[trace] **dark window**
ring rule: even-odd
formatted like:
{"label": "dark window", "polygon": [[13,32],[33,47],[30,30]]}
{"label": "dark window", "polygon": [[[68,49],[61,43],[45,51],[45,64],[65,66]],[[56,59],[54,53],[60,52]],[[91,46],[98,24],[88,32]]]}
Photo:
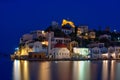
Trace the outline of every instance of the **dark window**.
{"label": "dark window", "polygon": [[34,55],[34,58],[37,58],[37,55]]}
{"label": "dark window", "polygon": [[33,56],[29,55],[30,58],[33,58],[31,57]]}
{"label": "dark window", "polygon": [[41,55],[39,55],[40,60],[41,59]]}

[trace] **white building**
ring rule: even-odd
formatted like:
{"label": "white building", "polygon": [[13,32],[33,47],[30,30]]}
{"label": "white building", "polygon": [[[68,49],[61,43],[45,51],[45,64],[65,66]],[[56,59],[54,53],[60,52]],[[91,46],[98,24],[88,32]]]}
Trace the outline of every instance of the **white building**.
{"label": "white building", "polygon": [[111,58],[116,58],[115,49],[115,47],[112,47],[112,46],[108,48],[108,57]]}
{"label": "white building", "polygon": [[100,58],[101,54],[100,56],[100,48],[96,47],[92,48],[91,49],[91,53],[90,51],[91,55],[92,53],[91,58],[96,58],[94,59],[99,58]]}
{"label": "white building", "polygon": [[36,41],[38,42],[34,42],[33,47],[33,52],[42,52],[47,53],[47,48],[48,47],[44,46],[45,45],[41,43],[43,42]]}
{"label": "white building", "polygon": [[40,30],[35,30],[37,31],[33,31],[28,34],[24,34],[20,39],[20,43],[24,43],[29,42],[35,39],[37,39],[41,37],[45,37],[46,39],[46,33],[45,32]]}
{"label": "white building", "polygon": [[66,59],[70,58],[70,52],[67,48],[66,45],[59,43],[57,43],[53,49],[52,48],[51,53],[55,59]]}
{"label": "white building", "polygon": [[108,50],[109,58],[118,59],[120,59],[120,47],[109,47]]}
{"label": "white building", "polygon": [[52,37],[51,46],[53,48],[55,44],[60,43],[67,45],[69,42],[70,44],[71,39],[70,38],[58,37],[54,37],[53,39]]}
{"label": "white building", "polygon": [[41,42],[38,41],[34,42],[28,43],[21,47],[17,52],[19,53],[20,51],[20,55],[29,55],[30,52],[41,53],[39,52],[46,53],[47,53],[48,49],[48,45],[44,42]]}
{"label": "white building", "polygon": [[74,47],[73,50],[73,56],[75,54],[82,55],[82,57],[86,57],[87,58],[90,52],[91,51],[87,48],[80,48]]}
{"label": "white building", "polygon": [[104,47],[102,47],[101,49],[100,47],[100,52],[101,56],[99,56],[103,59],[105,59],[109,58],[108,52],[108,48]]}
{"label": "white building", "polygon": [[57,43],[61,43],[67,45],[69,42],[70,44],[71,39],[67,37],[56,37],[54,36],[54,32],[48,32],[47,34],[48,40],[48,44],[49,42],[48,47],[48,53],[49,55],[52,49],[53,47],[54,49],[54,47]]}
{"label": "white building", "polygon": [[115,47],[115,52],[117,60],[118,59],[120,59],[120,47]]}
{"label": "white building", "polygon": [[31,41],[33,39],[33,35],[29,34],[24,34],[20,39],[20,43],[25,43],[27,41]]}
{"label": "white building", "polygon": [[109,59],[120,59],[120,47],[107,47],[109,48],[103,47],[101,48],[97,47],[93,47],[95,48],[91,48],[91,50],[92,58],[96,58]]}

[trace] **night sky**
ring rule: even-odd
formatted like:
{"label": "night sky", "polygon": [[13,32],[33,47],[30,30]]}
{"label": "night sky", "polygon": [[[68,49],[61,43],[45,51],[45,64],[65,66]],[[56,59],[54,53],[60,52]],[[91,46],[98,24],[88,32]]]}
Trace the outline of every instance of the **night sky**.
{"label": "night sky", "polygon": [[60,23],[58,24],[61,24],[62,19],[68,19],[72,21],[77,25],[82,24],[88,25],[90,29],[97,29],[99,25],[100,26],[101,26],[103,30],[106,26],[110,26],[112,30],[116,28],[120,31],[119,26],[120,28],[120,1],[118,0],[58,0],[60,1],[56,0],[0,0],[0,44],[0,52],[10,54],[14,51],[14,48],[18,46],[19,40],[19,39],[23,34],[28,33],[33,30],[42,29],[44,29],[50,25],[52,21],[56,21]]}

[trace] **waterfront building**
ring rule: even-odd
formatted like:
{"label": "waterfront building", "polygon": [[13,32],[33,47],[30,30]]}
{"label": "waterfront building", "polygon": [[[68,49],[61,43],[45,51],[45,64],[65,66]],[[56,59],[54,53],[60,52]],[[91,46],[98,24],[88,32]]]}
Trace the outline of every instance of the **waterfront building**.
{"label": "waterfront building", "polygon": [[35,43],[34,41],[33,48],[33,52],[42,52],[47,53],[47,45],[42,42],[36,41]]}
{"label": "waterfront building", "polygon": [[[34,55],[32,56],[37,55],[37,56],[41,55],[39,56],[43,55],[47,55],[48,42],[46,41],[41,42],[39,41],[33,41],[28,43],[27,44],[26,42],[24,46],[20,46],[20,48],[14,53],[17,55],[23,57],[21,56],[25,56],[28,57]],[[41,53],[43,54],[40,54]]]}
{"label": "waterfront building", "polygon": [[88,58],[88,57],[90,53],[90,52],[89,48],[81,48],[75,47],[73,48],[73,52],[72,56],[75,57],[77,57],[74,55],[78,55],[80,59],[81,58]]}
{"label": "waterfront building", "polygon": [[108,47],[99,47],[89,48],[91,53],[91,58],[96,58],[109,59],[120,59],[120,47],[115,47],[109,46],[111,47],[106,48]]}
{"label": "waterfront building", "polygon": [[104,47],[100,47],[100,55],[101,53],[100,57],[103,59],[105,59],[109,58],[108,53],[108,48]]}
{"label": "waterfront building", "polygon": [[61,43],[57,43],[54,47],[53,49],[52,47],[51,53],[53,57],[53,58],[58,59],[69,59],[70,57],[70,51],[68,50],[66,45]]}
{"label": "waterfront building", "polygon": [[109,58],[120,59],[120,47],[114,46],[116,47],[110,47],[108,48]]}
{"label": "waterfront building", "polygon": [[115,47],[115,52],[117,60],[118,59],[120,59],[120,47]]}
{"label": "waterfront building", "polygon": [[91,54],[91,58],[95,59],[100,58],[101,54],[100,56],[100,48],[98,47],[94,47],[93,49],[92,47],[90,54]]}
{"label": "waterfront building", "polygon": [[116,48],[111,46],[109,47],[108,48],[108,57],[111,58],[116,58],[115,49]]}
{"label": "waterfront building", "polygon": [[49,42],[48,47],[48,53],[49,55],[51,51],[57,43],[59,43],[67,45],[70,43],[71,39],[69,37],[62,35],[54,35],[56,34],[52,31],[51,31],[47,33],[48,35],[48,44]]}

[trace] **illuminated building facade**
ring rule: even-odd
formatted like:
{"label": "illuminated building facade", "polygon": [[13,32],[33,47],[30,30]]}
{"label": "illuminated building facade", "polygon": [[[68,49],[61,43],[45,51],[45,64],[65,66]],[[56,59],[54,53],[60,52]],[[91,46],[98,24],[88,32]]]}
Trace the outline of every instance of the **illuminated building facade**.
{"label": "illuminated building facade", "polygon": [[20,39],[20,42],[19,47],[17,51],[15,51],[15,54],[18,54],[20,56],[29,56],[29,53],[32,52],[34,52],[31,54],[36,53],[40,53],[41,52],[47,54],[48,49],[47,51],[48,46],[48,42],[46,37],[47,37],[45,32],[40,30],[36,30],[38,31],[32,31],[32,32],[28,34],[24,34]]}
{"label": "illuminated building facade", "polygon": [[59,43],[67,45],[70,43],[71,39],[67,37],[62,36],[60,37],[56,37],[54,36],[54,32],[48,32],[49,37],[48,38],[48,44],[49,42],[48,47],[48,53],[49,55],[51,51],[57,43]]}
{"label": "illuminated building facade", "polygon": [[74,47],[73,50],[74,54],[78,54],[82,56],[83,57],[87,57],[89,54],[89,48],[80,48]]}
{"label": "illuminated building facade", "polygon": [[[47,55],[48,57],[51,53],[54,57],[55,58],[60,58],[60,59],[64,58],[68,58],[72,57],[73,54],[77,54],[81,55],[85,57],[89,55],[91,55],[92,58],[120,58],[120,48],[115,46],[120,44],[116,43],[116,42],[120,42],[120,34],[115,32],[116,33],[111,33],[107,30],[106,32],[104,31],[89,30],[88,27],[89,26],[75,26],[75,24],[71,21],[63,19],[61,26],[59,26],[57,22],[53,21],[51,25],[44,31],[45,30],[39,30],[33,31],[28,34],[24,34],[20,39],[20,41],[19,48],[15,51],[15,55],[22,56],[29,56],[33,58],[35,56],[39,56],[36,58]],[[111,45],[115,47],[110,47]],[[59,46],[55,46],[58,45],[59,43]],[[83,48],[84,47],[86,48]]]}
{"label": "illuminated building facade", "polygon": [[57,43],[54,47],[53,49],[52,47],[51,53],[53,57],[53,58],[58,59],[66,59],[70,58],[70,51],[68,50],[66,45],[61,43]]}
{"label": "illuminated building facade", "polygon": [[81,36],[82,33],[87,33],[88,31],[88,26],[79,26],[77,32],[77,36]]}
{"label": "illuminated building facade", "polygon": [[89,32],[89,38],[91,39],[95,39],[96,37],[96,35],[94,31],[90,31],[92,32]]}

